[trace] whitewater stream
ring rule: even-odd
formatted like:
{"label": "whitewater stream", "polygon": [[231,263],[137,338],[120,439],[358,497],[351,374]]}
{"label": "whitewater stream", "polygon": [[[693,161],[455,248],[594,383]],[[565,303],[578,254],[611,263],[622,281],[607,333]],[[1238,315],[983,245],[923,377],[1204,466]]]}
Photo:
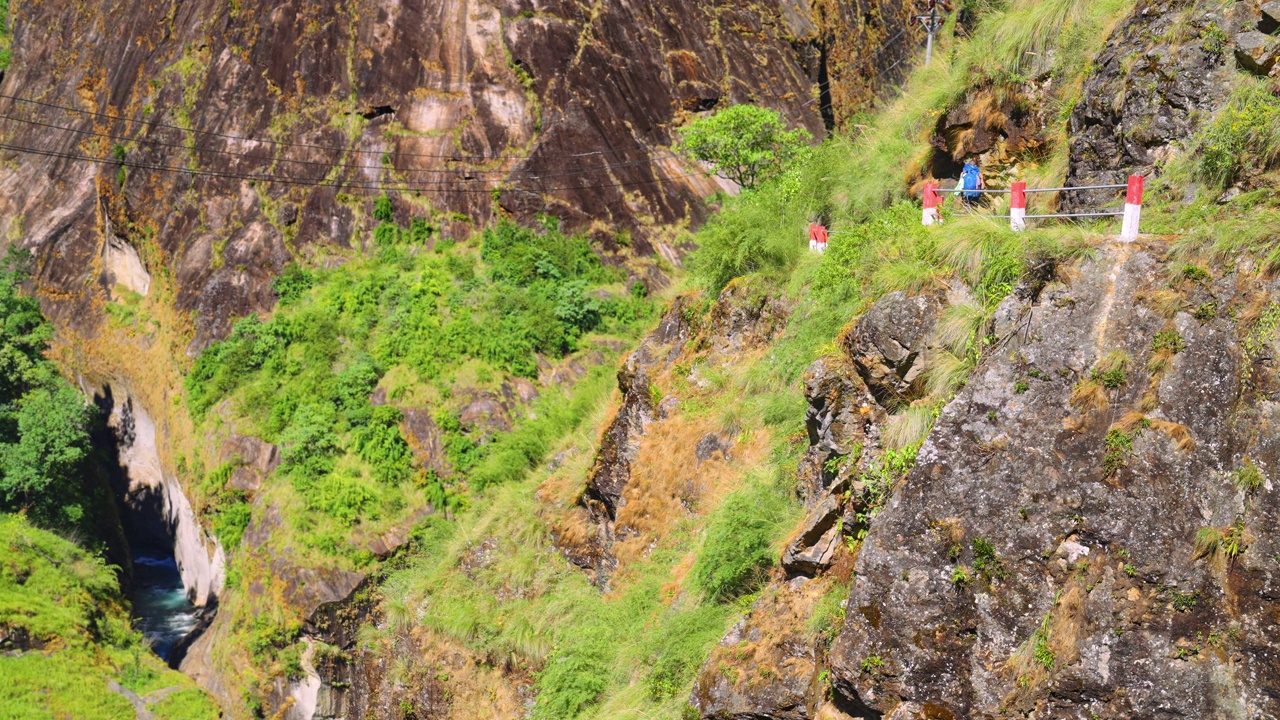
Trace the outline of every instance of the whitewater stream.
{"label": "whitewater stream", "polygon": [[197,617],[197,610],[187,597],[175,559],[171,556],[151,554],[139,554],[133,558],[134,568],[134,589],[131,597],[136,627],[143,633],[157,654],[167,662],[175,645],[194,628]]}

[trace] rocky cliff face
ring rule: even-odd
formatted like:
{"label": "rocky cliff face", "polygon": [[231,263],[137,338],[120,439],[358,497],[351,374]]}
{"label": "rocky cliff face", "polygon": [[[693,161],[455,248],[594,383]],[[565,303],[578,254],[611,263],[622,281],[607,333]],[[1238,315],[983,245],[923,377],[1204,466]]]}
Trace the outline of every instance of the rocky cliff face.
{"label": "rocky cliff face", "polygon": [[1271,386],[1275,335],[1274,310],[1255,323],[1276,288],[1246,264],[1215,280],[1187,281],[1165,259],[1167,247],[1158,241],[1140,245],[1106,245],[1088,262],[1030,299],[1009,299],[997,314],[999,345],[946,410],[920,452],[918,464],[873,525],[859,556],[845,625],[830,654],[835,690],[867,717],[928,718],[993,717],[1010,711],[1036,718],[1157,716],[1262,717],[1276,714],[1273,586],[1276,580],[1274,539],[1256,530],[1274,523],[1275,416]]}
{"label": "rocky cliff face", "polygon": [[[233,319],[274,305],[268,282],[290,259],[323,256],[325,248],[359,245],[371,196],[389,188],[399,214],[429,217],[442,235],[464,234],[497,215],[555,214],[613,251],[618,233],[629,231],[635,254],[677,257],[676,236],[658,228],[699,222],[708,211],[700,200],[717,186],[671,154],[672,129],[691,114],[742,101],[774,107],[821,138],[825,122],[845,117],[906,71],[900,59],[914,43],[903,9],[870,0],[837,9],[800,0],[749,6],[663,2],[493,2],[489,0],[370,2],[338,3],[109,3],[74,10],[56,2],[23,3],[15,8],[13,63],[2,84],[8,165],[0,181],[0,210],[9,240],[38,251],[43,289],[58,322],[93,328],[93,301],[121,286],[147,295],[146,274],[172,273],[176,308],[194,316],[197,347],[225,332]],[[885,69],[871,80],[832,82],[833,69]],[[124,257],[127,246],[154,245],[154,255],[137,264]],[[895,54],[878,53],[887,40]]]}

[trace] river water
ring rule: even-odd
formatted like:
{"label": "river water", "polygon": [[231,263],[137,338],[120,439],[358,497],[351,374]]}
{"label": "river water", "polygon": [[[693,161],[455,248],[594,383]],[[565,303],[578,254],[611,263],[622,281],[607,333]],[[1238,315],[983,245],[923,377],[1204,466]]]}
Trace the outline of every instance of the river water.
{"label": "river water", "polygon": [[133,558],[134,574],[132,600],[135,625],[146,637],[157,654],[167,662],[175,645],[194,628],[198,612],[187,597],[175,559],[171,556],[151,554],[139,554]]}

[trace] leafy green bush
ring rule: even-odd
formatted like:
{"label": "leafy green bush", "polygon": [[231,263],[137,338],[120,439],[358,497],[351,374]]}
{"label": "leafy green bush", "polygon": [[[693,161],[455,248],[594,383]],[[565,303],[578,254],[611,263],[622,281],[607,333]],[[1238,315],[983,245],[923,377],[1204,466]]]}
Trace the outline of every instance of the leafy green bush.
{"label": "leafy green bush", "polygon": [[373,409],[368,424],[355,430],[354,435],[355,448],[360,458],[370,466],[373,477],[383,483],[394,484],[409,478],[412,471],[413,456],[399,429],[399,425],[403,418],[399,409],[389,406],[378,406]]}
{"label": "leafy green bush", "polygon": [[1200,139],[1196,173],[1199,178],[1215,187],[1222,188],[1234,183],[1241,171],[1246,167],[1255,167],[1262,170],[1273,168],[1280,159],[1280,99],[1270,92],[1263,82],[1251,79],[1242,79],[1217,117],[1203,132]]}
{"label": "leafy green bush", "polygon": [[11,250],[0,266],[0,512],[26,512],[33,521],[51,528],[80,531],[91,537],[105,512],[103,508],[105,488],[91,465],[89,427],[97,414],[44,357],[53,330],[34,299],[19,295],[19,284],[25,280],[31,266],[30,253]]}
{"label": "leafy green bush", "polygon": [[756,479],[726,498],[708,521],[705,540],[692,572],[697,585],[710,600],[725,602],[753,592],[764,578],[766,572],[775,562],[777,553],[774,544],[788,515],[788,501],[779,491]]}
{"label": "leafy green bush", "polygon": [[787,130],[784,118],[776,111],[752,105],[744,104],[730,107],[711,116],[697,119],[680,130],[679,150],[701,161],[710,163],[717,173],[746,189],[754,188],[759,182],[779,176],[793,163],[807,156],[812,136],[802,128]]}
{"label": "leafy green bush", "polygon": [[390,197],[385,193],[378,197],[375,201],[373,212],[374,219],[378,220],[384,223],[388,223],[392,221],[394,217],[394,208]]}
{"label": "leafy green bush", "polygon": [[213,527],[214,533],[226,551],[231,552],[239,546],[251,517],[251,505],[243,500],[239,500],[221,506],[214,521]]}
{"label": "leafy green bush", "polygon": [[[622,271],[604,267],[584,238],[567,236],[547,223],[541,230],[504,222],[484,232],[478,245],[437,246],[437,253],[418,253],[396,246],[407,239],[426,240],[432,227],[423,219],[402,230],[385,212],[373,234],[379,251],[336,268],[309,271],[291,265],[273,285],[282,303],[268,322],[253,315],[236,323],[228,337],[201,352],[186,380],[189,411],[198,422],[222,402],[254,425],[263,439],[281,445],[280,475],[288,477],[307,508],[323,515],[301,525],[310,547],[349,553],[341,529],[364,518],[360,515],[404,506],[416,484],[436,507],[460,507],[465,501],[455,492],[465,478],[476,489],[518,478],[543,459],[552,437],[581,413],[550,401],[537,422],[522,422],[513,433],[500,433],[481,446],[449,411],[436,414],[454,476],[414,471],[412,454],[400,430],[400,412],[392,407],[372,407],[371,397],[388,371],[444,388],[461,366],[474,366],[477,378],[503,374],[537,376],[539,355],[555,359],[576,350],[585,335],[595,332],[632,333],[653,315],[653,303],[639,295],[601,291],[622,284]],[[244,511],[228,505],[237,499],[220,496],[220,485],[209,493],[207,511],[232,545],[243,531]]]}
{"label": "leafy green bush", "polygon": [[304,293],[314,287],[316,280],[314,274],[298,265],[292,263],[272,282],[271,287],[282,305],[293,303],[300,299]]}
{"label": "leafy green bush", "polygon": [[539,696],[532,718],[549,720],[559,720],[578,717],[582,711],[594,704],[610,683],[610,673],[613,656],[610,646],[617,639],[610,637],[591,637],[580,639],[550,659],[538,678]]}

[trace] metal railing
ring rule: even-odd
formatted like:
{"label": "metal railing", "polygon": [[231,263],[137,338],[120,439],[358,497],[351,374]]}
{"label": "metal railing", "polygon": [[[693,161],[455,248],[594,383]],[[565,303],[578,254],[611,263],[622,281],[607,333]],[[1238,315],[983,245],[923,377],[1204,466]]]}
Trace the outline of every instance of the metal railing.
{"label": "metal railing", "polygon": [[[1103,184],[1080,186],[1045,188],[1027,188],[1025,182],[1016,182],[1008,189],[966,189],[962,187],[942,188],[928,182],[924,188],[924,206],[923,225],[930,225],[942,222],[942,217],[943,194],[1011,195],[1010,210],[1008,215],[992,215],[993,218],[1010,220],[1013,231],[1024,230],[1026,220],[1121,217],[1125,218],[1122,238],[1131,240],[1137,236],[1141,207],[1141,199],[1144,180],[1143,176],[1131,175],[1127,184]],[[1026,214],[1028,194],[1108,190],[1116,190],[1127,189],[1125,209],[1121,211],[1097,211],[1091,212]]]}

